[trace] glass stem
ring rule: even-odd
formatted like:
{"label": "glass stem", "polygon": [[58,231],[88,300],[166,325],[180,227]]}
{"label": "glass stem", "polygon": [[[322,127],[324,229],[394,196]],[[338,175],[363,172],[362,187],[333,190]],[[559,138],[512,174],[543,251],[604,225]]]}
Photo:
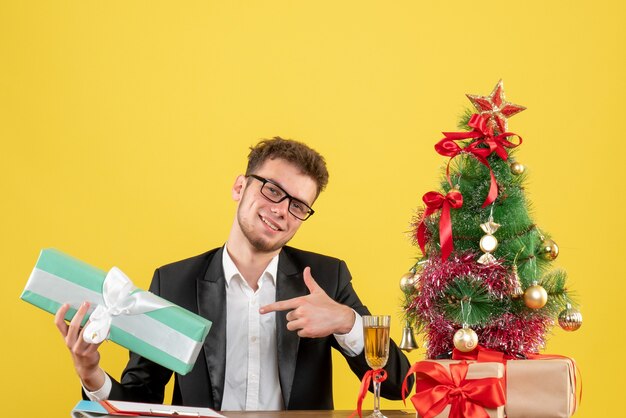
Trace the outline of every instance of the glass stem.
{"label": "glass stem", "polygon": [[381,383],[379,382],[374,381],[373,383],[374,387],[374,413],[380,412],[380,391]]}

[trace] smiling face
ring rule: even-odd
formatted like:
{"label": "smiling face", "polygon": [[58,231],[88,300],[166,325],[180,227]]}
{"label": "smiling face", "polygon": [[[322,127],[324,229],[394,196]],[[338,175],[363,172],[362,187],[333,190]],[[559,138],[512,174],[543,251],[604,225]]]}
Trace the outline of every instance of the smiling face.
{"label": "smiling face", "polygon": [[[273,203],[261,194],[262,182],[252,177],[238,176],[232,191],[234,200],[238,201],[237,216],[229,241],[240,239],[245,239],[255,252],[272,253],[279,251],[295,234],[302,222],[288,211],[289,198],[277,203]],[[311,206],[317,195],[317,185],[312,178],[302,173],[298,167],[282,159],[267,159],[253,174],[272,181],[292,196]]]}

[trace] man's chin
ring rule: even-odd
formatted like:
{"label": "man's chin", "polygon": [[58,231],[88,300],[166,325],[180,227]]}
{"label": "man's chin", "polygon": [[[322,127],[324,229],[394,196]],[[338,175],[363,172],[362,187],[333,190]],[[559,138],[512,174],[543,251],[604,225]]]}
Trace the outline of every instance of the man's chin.
{"label": "man's chin", "polygon": [[279,242],[273,242],[265,239],[255,238],[251,239],[249,238],[249,242],[257,251],[266,253],[270,253],[275,252],[281,249],[289,241]]}

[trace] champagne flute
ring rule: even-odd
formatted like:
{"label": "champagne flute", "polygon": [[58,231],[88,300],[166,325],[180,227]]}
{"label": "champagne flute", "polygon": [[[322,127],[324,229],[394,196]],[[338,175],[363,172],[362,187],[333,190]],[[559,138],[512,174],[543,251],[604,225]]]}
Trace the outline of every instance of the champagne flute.
{"label": "champagne flute", "polygon": [[[365,357],[368,365],[373,369],[376,377],[378,370],[382,369],[386,364],[389,356],[390,326],[390,315],[372,315],[370,316],[363,316],[364,342]],[[378,382],[376,378],[373,378],[374,392],[374,411],[366,418],[386,418],[380,410],[380,390],[381,382]]]}

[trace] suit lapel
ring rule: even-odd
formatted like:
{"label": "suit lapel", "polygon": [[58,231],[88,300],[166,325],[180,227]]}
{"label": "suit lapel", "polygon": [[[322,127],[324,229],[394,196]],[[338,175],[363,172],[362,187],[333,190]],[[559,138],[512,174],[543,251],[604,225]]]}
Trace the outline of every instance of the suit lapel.
{"label": "suit lapel", "polygon": [[[286,328],[287,322],[286,317],[287,311],[276,312],[277,342],[277,349],[279,376],[285,409],[288,409],[291,391],[295,373],[299,342],[300,339],[296,332],[290,331]],[[279,257],[277,276],[276,295],[276,301],[291,299],[298,296],[302,296],[308,293],[300,272],[292,261],[283,249]]]}
{"label": "suit lapel", "polygon": [[212,321],[212,326],[204,344],[204,353],[209,373],[215,409],[220,410],[222,402],[225,376],[226,350],[226,299],[225,282],[222,261],[223,246],[214,255],[208,266],[205,277],[197,281],[198,309],[200,315]]}

